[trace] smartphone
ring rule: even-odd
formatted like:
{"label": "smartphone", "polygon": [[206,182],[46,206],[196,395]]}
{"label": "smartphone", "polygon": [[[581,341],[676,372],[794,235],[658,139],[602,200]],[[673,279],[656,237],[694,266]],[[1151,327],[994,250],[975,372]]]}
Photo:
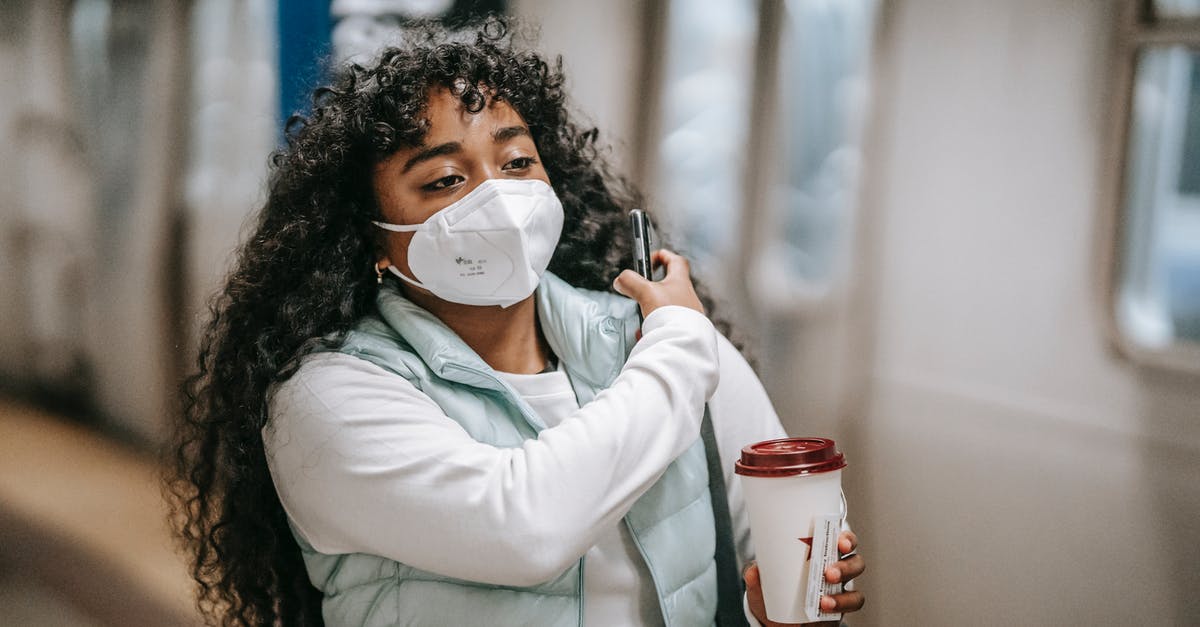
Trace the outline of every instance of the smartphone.
{"label": "smartphone", "polygon": [[633,209],[630,213],[630,219],[633,242],[633,270],[648,280],[654,281],[661,280],[664,275],[664,270],[660,267],[655,267],[651,261],[651,253],[660,247],[651,220],[645,212],[639,209]]}

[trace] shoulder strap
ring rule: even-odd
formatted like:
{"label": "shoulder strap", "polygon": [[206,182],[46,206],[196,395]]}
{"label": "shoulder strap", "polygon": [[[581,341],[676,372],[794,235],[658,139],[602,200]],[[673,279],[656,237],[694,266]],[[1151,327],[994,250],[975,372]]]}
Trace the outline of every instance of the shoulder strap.
{"label": "shoulder strap", "polygon": [[709,409],[706,405],[702,426],[702,437],[706,454],[709,479],[709,490],[716,534],[716,548],[715,555],[718,589],[718,603],[716,621],[717,627],[748,627],[743,608],[742,596],[744,592],[741,578],[737,568],[731,516],[726,491],[723,468],[720,459]]}

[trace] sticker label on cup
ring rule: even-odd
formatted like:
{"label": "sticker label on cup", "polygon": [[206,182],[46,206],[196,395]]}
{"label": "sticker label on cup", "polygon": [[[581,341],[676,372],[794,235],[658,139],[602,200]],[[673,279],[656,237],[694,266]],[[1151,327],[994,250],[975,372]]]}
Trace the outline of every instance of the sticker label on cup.
{"label": "sticker label on cup", "polygon": [[827,514],[814,518],[813,535],[811,541],[810,562],[807,580],[808,584],[805,599],[805,613],[807,621],[817,621],[840,620],[843,614],[823,612],[820,607],[820,598],[824,595],[840,594],[844,586],[840,583],[830,583],[825,581],[824,570],[838,561],[838,539],[842,526],[842,514]]}

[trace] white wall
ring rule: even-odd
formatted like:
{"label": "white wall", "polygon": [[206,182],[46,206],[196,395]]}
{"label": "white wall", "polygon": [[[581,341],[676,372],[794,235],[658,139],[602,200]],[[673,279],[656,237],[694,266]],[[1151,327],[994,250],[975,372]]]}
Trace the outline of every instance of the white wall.
{"label": "white wall", "polygon": [[867,411],[847,426],[858,462],[849,471],[870,571],[863,583],[871,599],[861,625],[1027,624],[1031,625],[1200,624],[1200,481],[1200,380],[1136,368],[1111,354],[1103,338],[1095,238],[1106,185],[1103,168],[1106,150],[1115,9],[1113,2],[1025,0],[1018,2],[906,0],[892,3],[879,52],[877,115],[863,219],[878,226],[867,235],[866,301],[872,313],[860,333],[875,339],[865,396]]}

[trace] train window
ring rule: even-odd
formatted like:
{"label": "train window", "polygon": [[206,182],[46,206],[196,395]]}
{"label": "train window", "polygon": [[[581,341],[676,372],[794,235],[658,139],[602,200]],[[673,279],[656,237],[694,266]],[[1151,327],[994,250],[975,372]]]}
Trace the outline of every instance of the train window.
{"label": "train window", "polygon": [[835,3],[787,1],[782,22],[778,94],[782,102],[776,124],[783,139],[782,164],[766,221],[768,228],[757,271],[775,274],[767,282],[772,285],[788,285],[817,295],[827,291],[845,265],[861,160],[860,136],[868,89],[867,62],[876,2],[872,0],[849,0]]}
{"label": "train window", "polygon": [[1200,18],[1200,0],[1155,0],[1152,5],[1152,9],[1154,17],[1160,19],[1189,19]]}
{"label": "train window", "polygon": [[738,209],[742,203],[742,176],[746,164],[748,120],[750,115],[758,3],[748,0],[673,0],[667,4],[668,16],[665,28],[661,134],[654,166],[661,172],[655,191],[670,202],[672,231],[682,239],[680,243],[702,270],[715,260],[733,255],[738,233]]}
{"label": "train window", "polygon": [[672,229],[705,278],[749,290],[750,300],[767,309],[795,311],[798,305],[822,301],[845,264],[860,160],[859,137],[867,87],[867,60],[878,0],[847,0],[839,2],[720,0],[673,0],[668,3],[662,95],[662,133],[654,163],[658,192],[672,208]]}
{"label": "train window", "polygon": [[1112,313],[1121,346],[1134,357],[1147,363],[1200,371],[1200,0],[1157,0],[1129,32],[1125,49],[1133,58],[1130,78],[1122,192],[1119,196],[1117,255]]}

